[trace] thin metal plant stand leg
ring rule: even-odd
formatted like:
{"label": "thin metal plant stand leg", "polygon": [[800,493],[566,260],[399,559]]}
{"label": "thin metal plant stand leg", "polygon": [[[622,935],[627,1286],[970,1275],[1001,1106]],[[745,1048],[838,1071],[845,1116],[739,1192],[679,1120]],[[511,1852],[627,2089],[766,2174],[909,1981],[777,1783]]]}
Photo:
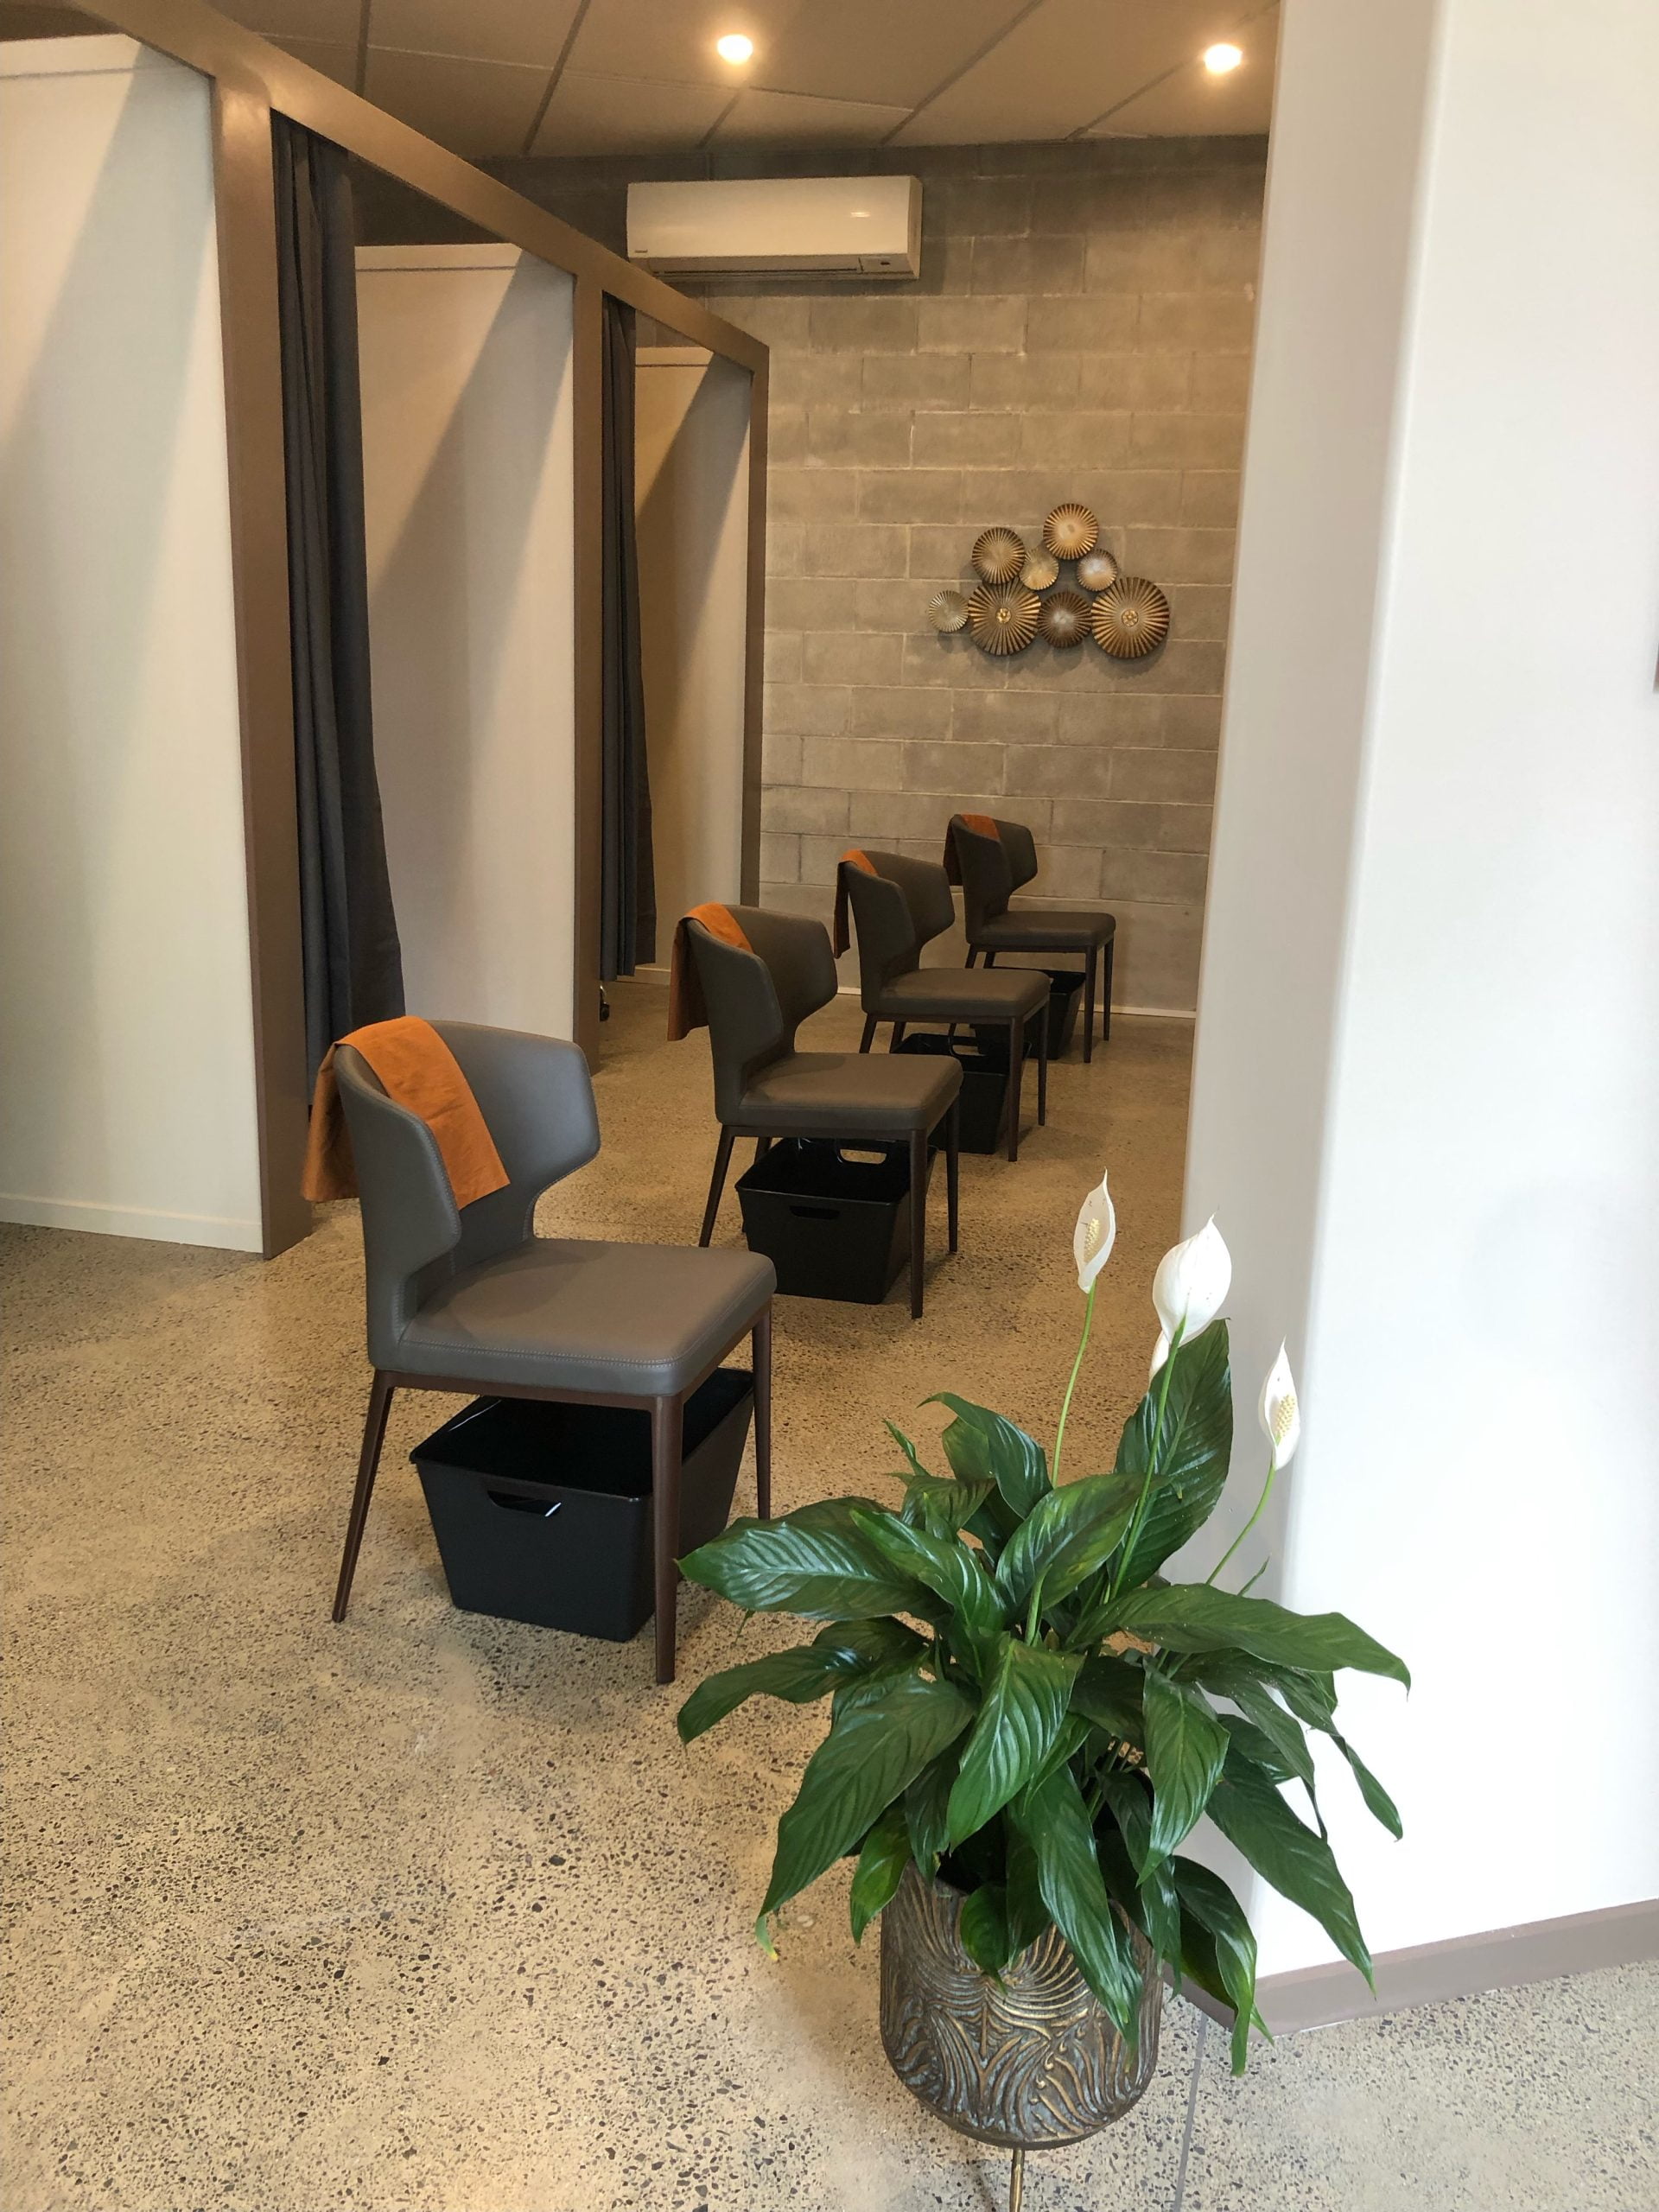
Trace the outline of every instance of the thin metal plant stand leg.
{"label": "thin metal plant stand leg", "polygon": [[1026,2153],[1022,2147],[1013,2151],[1008,2195],[1008,2212],[1020,2212],[1023,2202],[1023,2190]]}

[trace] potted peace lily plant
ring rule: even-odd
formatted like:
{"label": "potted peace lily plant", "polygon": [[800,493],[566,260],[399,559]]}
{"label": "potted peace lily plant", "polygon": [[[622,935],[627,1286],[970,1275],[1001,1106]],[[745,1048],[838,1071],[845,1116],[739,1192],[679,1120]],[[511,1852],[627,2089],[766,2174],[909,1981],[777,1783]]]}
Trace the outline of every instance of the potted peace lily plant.
{"label": "potted peace lily plant", "polygon": [[[770,1522],[741,1521],[683,1560],[683,1573],[749,1611],[783,1611],[826,1624],[810,1644],[753,1660],[704,1681],[678,1715],[688,1743],[758,1693],[798,1704],[830,1696],[830,1723],[784,1817],[757,1931],[767,1948],[770,1917],[841,1859],[855,1854],[849,1906],[854,1939],[882,1915],[882,2034],[905,2082],[953,2126],[1014,2151],[1016,2193],[1026,2148],[1077,2140],[1134,2103],[1154,2066],[1163,1977],[1192,1982],[1231,2012],[1233,2069],[1243,2069],[1255,2010],[1255,1938],[1228,1884],[1178,1848],[1205,1815],[1267,1882],[1311,1914],[1368,1980],[1371,1961],[1319,1815],[1307,1731],[1328,1736],[1348,1762],[1366,1807],[1397,1836],[1395,1808],[1338,1729],[1336,1672],[1352,1668],[1409,1682],[1401,1661],[1340,1614],[1301,1615],[1223,1584],[1300,1437],[1297,1399],[1282,1348],[1260,1395],[1267,1477],[1244,1529],[1201,1582],[1168,1582],[1159,1570],[1207,1523],[1228,1480],[1234,1429],[1224,1302],[1231,1262],[1214,1222],[1164,1256],[1152,1287],[1160,1327],[1147,1391],[1125,1427],[1112,1470],[1061,1481],[1065,1432],[1116,1222],[1104,1178],[1084,1202],[1074,1235],[1084,1323],[1050,1453],[999,1414],[947,1392],[941,1471],[897,1427],[899,1502],[832,1497]],[[1281,1793],[1293,1783],[1306,1793],[1313,1825]]]}

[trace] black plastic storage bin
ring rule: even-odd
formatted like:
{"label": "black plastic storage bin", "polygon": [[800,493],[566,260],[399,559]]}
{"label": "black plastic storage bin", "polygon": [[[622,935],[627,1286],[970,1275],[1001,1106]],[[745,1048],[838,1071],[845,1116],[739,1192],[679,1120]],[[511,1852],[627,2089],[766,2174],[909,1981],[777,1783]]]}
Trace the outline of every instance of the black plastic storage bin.
{"label": "black plastic storage bin", "polygon": [[[419,1472],[453,1602],[464,1610],[620,1642],[632,1639],[654,1611],[650,1410],[488,1397],[475,1401],[415,1448],[410,1456]],[[747,1370],[721,1369],[709,1376],[685,1404],[678,1556],[714,1538],[727,1524],[753,1406],[753,1380]]]}
{"label": "black plastic storage bin", "polygon": [[[1082,969],[1047,969],[1050,989],[1046,1012],[1048,1027],[1048,1053],[1051,1062],[1063,1056],[1076,1039],[1084,977]],[[1007,1034],[1006,1026],[999,1024],[975,1024],[975,1039],[979,1050],[986,1058],[1006,1071],[1007,1064]],[[1027,1024],[1027,1056],[1034,1058],[1039,1049],[1039,1015],[1034,1014]]]}
{"label": "black plastic storage bin", "polygon": [[[963,1071],[960,1095],[959,1147],[963,1152],[989,1155],[1001,1149],[1006,1140],[1008,1071],[1006,1030],[1001,1033],[1001,1057],[961,1044],[954,1046],[944,1033],[922,1032],[906,1036],[898,1049],[901,1053],[956,1057]],[[937,1148],[944,1144],[944,1124],[934,1131],[931,1141]]]}
{"label": "black plastic storage bin", "polygon": [[909,1214],[910,1174],[906,1147],[846,1146],[820,1140],[779,1140],[736,1182],[749,1249],[772,1260],[780,1294],[875,1305],[882,1301],[910,1259]]}

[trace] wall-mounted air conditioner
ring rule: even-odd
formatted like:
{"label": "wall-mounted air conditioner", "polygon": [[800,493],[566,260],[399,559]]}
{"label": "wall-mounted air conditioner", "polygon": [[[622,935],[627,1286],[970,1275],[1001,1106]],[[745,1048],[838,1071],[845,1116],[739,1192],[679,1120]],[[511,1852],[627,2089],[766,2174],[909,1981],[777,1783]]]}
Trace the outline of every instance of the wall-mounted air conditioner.
{"label": "wall-mounted air conditioner", "polygon": [[921,269],[921,181],[911,176],[887,175],[631,184],[627,191],[628,257],[662,273],[836,274],[915,278]]}

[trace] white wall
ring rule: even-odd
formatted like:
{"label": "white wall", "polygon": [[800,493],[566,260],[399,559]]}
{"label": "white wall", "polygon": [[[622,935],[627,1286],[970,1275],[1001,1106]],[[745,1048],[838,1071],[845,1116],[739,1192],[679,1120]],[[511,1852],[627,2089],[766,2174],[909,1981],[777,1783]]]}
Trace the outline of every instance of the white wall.
{"label": "white wall", "polygon": [[741,893],[742,782],[747,617],[748,442],[751,380],[747,372],[695,348],[640,348],[636,384],[636,483],[645,693],[657,895],[658,965],[665,962],[675,922],[688,907],[706,899],[737,900]]}
{"label": "white wall", "polygon": [[[1234,1249],[1243,1402],[1282,1332],[1302,1374],[1306,1437],[1277,1530],[1279,1593],[1294,1607],[1346,1611],[1408,1658],[1414,1694],[1360,1682],[1344,1694],[1353,1734],[1400,1799],[1408,1840],[1394,1846],[1333,1777],[1326,1808],[1374,1949],[1387,1950],[1633,1902],[1659,1892],[1659,1611],[1653,1597],[1659,1562],[1659,1039],[1654,1025],[1659,855],[1659,12],[1621,0],[1586,0],[1567,22],[1548,0],[1288,0],[1281,51],[1188,1169],[1188,1219],[1217,1210]],[[1313,1925],[1265,1891],[1256,1897],[1267,1974],[1331,1956]]]}
{"label": "white wall", "polygon": [[574,583],[570,277],[510,247],[360,248],[359,294],[375,744],[410,1011],[571,1036],[574,937]]}
{"label": "white wall", "polygon": [[119,37],[0,45],[0,1218],[239,1249],[262,1244],[208,81]]}

